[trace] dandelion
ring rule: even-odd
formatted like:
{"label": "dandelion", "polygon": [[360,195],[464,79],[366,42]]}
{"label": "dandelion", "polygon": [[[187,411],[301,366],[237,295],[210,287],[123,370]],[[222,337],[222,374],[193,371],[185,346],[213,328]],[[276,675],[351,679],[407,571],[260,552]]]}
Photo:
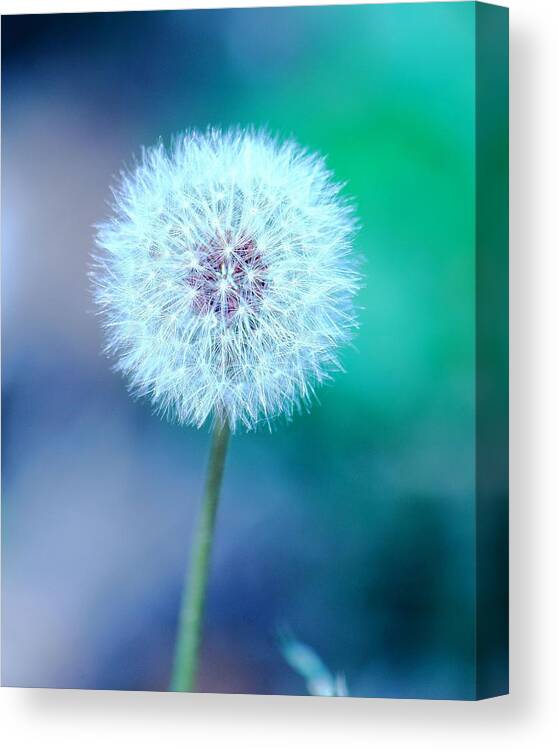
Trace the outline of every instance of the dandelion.
{"label": "dandelion", "polygon": [[210,131],[206,134],[188,133],[177,141],[170,155],[161,144],[144,152],[142,161],[132,174],[124,176],[115,191],[114,217],[99,228],[98,243],[103,252],[96,262],[96,299],[104,313],[109,352],[117,354],[117,367],[127,377],[132,393],[149,397],[157,410],[183,423],[199,427],[209,420],[249,429],[307,404],[315,388],[340,367],[336,351],[349,338],[355,323],[352,302],[358,280],[350,250],[354,226],[352,207],[339,197],[340,186],[333,181],[322,160],[290,142],[281,145],[263,133]]}
{"label": "dandelion", "polygon": [[239,429],[252,430],[281,416],[290,419],[295,412],[309,406],[317,386],[341,369],[338,350],[349,341],[356,326],[353,302],[360,275],[351,249],[355,226],[354,211],[322,159],[291,141],[281,143],[260,130],[209,130],[204,133],[188,132],[176,139],[170,151],[161,144],[145,150],[133,171],[123,174],[114,190],[113,218],[99,226],[93,272],[94,294],[104,320],[108,351],[135,396],[149,398],[156,411],[180,423],[200,427],[209,422],[215,430],[200,528],[196,541],[180,628],[174,683],[176,689],[193,689],[211,538],[229,434]]}

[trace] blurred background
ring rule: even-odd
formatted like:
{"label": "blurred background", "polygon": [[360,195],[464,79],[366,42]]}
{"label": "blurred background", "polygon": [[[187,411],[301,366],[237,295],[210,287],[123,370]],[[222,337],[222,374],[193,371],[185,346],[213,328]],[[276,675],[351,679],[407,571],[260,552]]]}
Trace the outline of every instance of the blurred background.
{"label": "blurred background", "polygon": [[203,479],[210,434],[162,422],[146,403],[134,402],[102,353],[102,334],[92,306],[86,275],[96,222],[107,217],[112,178],[144,146],[190,127],[260,124],[322,153],[356,200],[362,227],[356,247],[365,258],[366,284],[359,297],[362,324],[354,348],[344,354],[347,373],[319,392],[320,404],[288,426],[233,438],[219,513],[206,614],[199,688],[206,691],[301,694],[306,686],[281,655],[277,632],[285,627],[318,652],[332,671],[344,673],[351,696],[466,698],[473,696],[474,552],[474,31],[472,3],[22,16],[2,18],[3,340],[3,684],[9,685],[164,691],[168,685],[180,595]]}

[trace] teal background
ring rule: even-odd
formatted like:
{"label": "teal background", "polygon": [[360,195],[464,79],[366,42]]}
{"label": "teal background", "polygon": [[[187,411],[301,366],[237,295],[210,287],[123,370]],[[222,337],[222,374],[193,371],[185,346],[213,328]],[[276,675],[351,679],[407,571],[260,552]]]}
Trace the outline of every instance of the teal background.
{"label": "teal background", "polygon": [[[92,309],[86,275],[94,223],[106,217],[111,177],[145,145],[187,128],[255,124],[321,152],[356,201],[361,227],[355,248],[363,258],[365,285],[358,297],[361,325],[353,347],[344,353],[346,372],[321,391],[312,411],[269,432],[234,436],[217,526],[199,685],[206,691],[301,694],[306,686],[281,658],[276,629],[285,626],[318,651],[331,669],[345,673],[351,696],[470,698],[475,695],[475,4],[468,2],[310,8],[27,16],[3,18],[3,461],[3,682],[12,685],[157,690],[167,688],[180,592],[209,444],[209,433],[165,423],[151,414],[149,404],[132,402],[100,353],[103,338]],[[497,644],[484,655],[491,675],[504,671],[505,658]],[[505,138],[505,123],[491,135],[496,143]],[[498,595],[496,578],[486,594]]]}

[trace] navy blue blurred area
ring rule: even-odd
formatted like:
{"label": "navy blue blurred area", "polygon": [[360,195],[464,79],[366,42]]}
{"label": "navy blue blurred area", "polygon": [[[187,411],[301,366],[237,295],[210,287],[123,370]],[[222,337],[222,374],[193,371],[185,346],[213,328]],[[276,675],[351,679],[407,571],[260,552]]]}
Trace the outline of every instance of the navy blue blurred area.
{"label": "navy blue blurred area", "polygon": [[219,15],[201,11],[191,12],[192,22],[184,23],[183,13],[170,11],[148,15],[142,12],[38,15],[6,17],[3,24],[2,40],[3,52],[3,82],[6,87],[5,101],[9,103],[11,85],[17,86],[18,77],[36,73],[47,78],[43,83],[47,91],[68,96],[70,106],[72,96],[77,95],[87,108],[92,118],[104,112],[116,127],[123,127],[136,117],[140,119],[136,127],[148,127],[153,123],[164,124],[160,135],[183,127],[182,123],[169,124],[175,118],[177,86],[180,80],[195,80],[199,88],[193,91],[189,86],[183,93],[187,100],[203,95],[203,85],[215,80],[216,72],[225,68],[227,62],[219,29],[226,24],[227,12]]}

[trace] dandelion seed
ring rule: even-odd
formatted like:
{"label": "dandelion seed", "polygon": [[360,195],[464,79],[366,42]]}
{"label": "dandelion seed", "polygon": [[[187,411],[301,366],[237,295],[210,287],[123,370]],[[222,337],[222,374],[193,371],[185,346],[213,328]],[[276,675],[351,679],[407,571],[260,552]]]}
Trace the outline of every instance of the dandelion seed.
{"label": "dandelion seed", "polygon": [[304,679],[309,694],[315,696],[336,697],[343,697],[348,696],[348,690],[345,675],[341,673],[333,674],[325,665],[320,657],[311,647],[296,639],[287,627],[279,630],[279,646],[283,656],[291,668]]}

